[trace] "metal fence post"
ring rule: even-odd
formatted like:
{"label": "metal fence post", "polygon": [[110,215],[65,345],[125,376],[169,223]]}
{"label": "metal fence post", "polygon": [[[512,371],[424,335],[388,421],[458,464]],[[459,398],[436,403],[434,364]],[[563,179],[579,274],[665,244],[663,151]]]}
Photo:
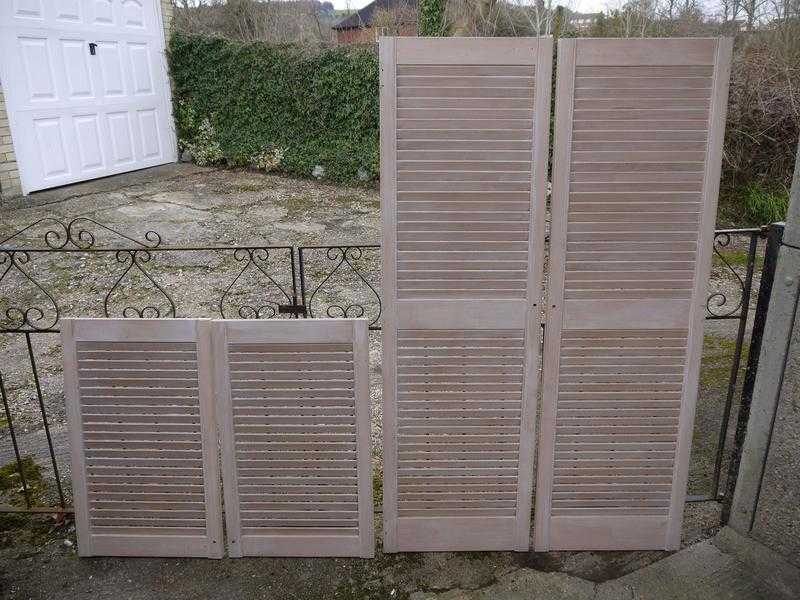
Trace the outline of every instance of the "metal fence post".
{"label": "metal fence post", "polygon": [[768,308],[773,286],[778,254],[783,237],[784,223],[773,223],[767,227],[767,240],[756,308],[755,312],[747,365],[743,381],[742,395],[736,424],[731,457],[723,500],[721,522],[724,526],[728,522],[741,459],[743,445],[749,419],[754,387]]}

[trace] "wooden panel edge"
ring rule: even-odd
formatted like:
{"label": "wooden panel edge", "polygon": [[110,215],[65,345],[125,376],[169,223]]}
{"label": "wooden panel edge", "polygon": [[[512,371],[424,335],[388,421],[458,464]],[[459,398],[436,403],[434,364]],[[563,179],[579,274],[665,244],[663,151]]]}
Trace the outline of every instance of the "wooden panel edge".
{"label": "wooden panel edge", "polygon": [[236,468],[233,423],[233,413],[230,389],[230,379],[227,346],[227,322],[216,320],[213,324],[213,342],[215,362],[215,376],[214,380],[215,396],[222,468],[222,485],[228,555],[233,558],[242,556],[241,543],[241,528],[239,512],[238,477]]}
{"label": "wooden panel edge", "polygon": [[558,43],[555,130],[552,179],[550,245],[550,277],[546,302],[546,322],[543,360],[542,404],[540,417],[534,534],[534,548],[538,551],[547,551],[550,546],[549,523],[550,518],[554,452],[556,397],[558,390],[558,379],[560,336],[563,314],[564,278],[570,163],[571,137],[575,64],[577,43],[576,39],[561,39]]}
{"label": "wooden panel edge", "polygon": [[63,373],[68,435],[70,450],[71,475],[73,490],[73,504],[75,512],[76,533],[78,545],[78,556],[94,556],[94,550],[90,528],[86,477],[79,390],[77,378],[77,362],[76,341],[74,335],[74,319],[61,319],[61,339],[63,351]]}
{"label": "wooden panel edge", "polygon": [[368,323],[366,319],[351,320],[353,331],[353,353],[355,384],[356,435],[359,530],[359,556],[366,558],[374,558],[374,509],[372,491],[372,473],[370,443],[370,418],[371,412],[369,382],[369,340]]}
{"label": "wooden panel edge", "polygon": [[397,552],[397,447],[395,435],[396,423],[396,371],[395,367],[397,328],[397,319],[395,303],[396,285],[396,265],[395,260],[396,244],[395,221],[396,191],[396,78],[396,38],[381,38],[379,47],[380,69],[380,197],[382,244],[382,302],[384,313],[382,332],[382,360],[383,390],[382,401],[383,467],[383,548],[385,552]]}
{"label": "wooden panel edge", "polygon": [[724,138],[733,43],[732,38],[718,38],[715,59],[712,108],[709,117],[709,136],[703,190],[703,208],[698,241],[698,253],[692,297],[686,365],[683,384],[683,398],[681,406],[669,521],[666,537],[666,549],[677,550],[680,546],[681,531],[688,478],[689,460],[699,382],[700,366],[704,336],[705,298],[707,283],[711,272],[712,252],[721,171],[722,151]]}
{"label": "wooden panel edge", "polygon": [[208,320],[199,320],[195,323],[196,331],[198,386],[200,409],[205,498],[207,549],[209,558],[221,558],[224,554],[224,547],[221,496],[221,484],[218,451],[219,446],[217,424],[214,399],[214,372],[215,358],[212,343],[212,323]]}

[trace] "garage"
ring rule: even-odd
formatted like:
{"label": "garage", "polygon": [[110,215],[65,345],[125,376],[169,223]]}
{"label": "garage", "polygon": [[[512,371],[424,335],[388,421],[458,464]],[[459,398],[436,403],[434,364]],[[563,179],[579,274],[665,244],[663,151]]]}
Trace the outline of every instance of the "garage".
{"label": "garage", "polygon": [[22,194],[30,192],[172,162],[178,158],[171,114],[170,90],[164,50],[164,26],[160,0],[4,0],[0,6],[0,75]]}

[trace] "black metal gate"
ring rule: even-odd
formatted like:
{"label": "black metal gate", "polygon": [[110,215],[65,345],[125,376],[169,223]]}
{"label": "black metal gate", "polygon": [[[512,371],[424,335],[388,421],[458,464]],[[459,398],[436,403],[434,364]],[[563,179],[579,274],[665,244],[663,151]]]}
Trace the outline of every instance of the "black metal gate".
{"label": "black metal gate", "polygon": [[[372,330],[380,330],[380,245],[360,244],[320,246],[166,246],[160,234],[151,230],[138,237],[81,216],[69,222],[51,218],[39,220],[0,241],[0,391],[4,411],[0,426],[0,497],[0,512],[70,512],[70,491],[64,471],[67,454],[60,417],[61,390],[60,367],[59,324],[62,315],[146,318],[188,317],[261,318],[368,318]],[[689,501],[718,500],[733,428],[729,426],[742,379],[745,383],[745,396],[758,364],[753,355],[759,344],[774,262],[776,225],[763,228],[718,230],[714,239],[716,287],[710,291],[707,302],[707,320],[736,322],[736,333],[716,444],[710,493],[690,495]],[[761,288],[752,336],[748,345],[752,297],[760,278]],[[740,376],[745,359],[748,365],[744,377]]]}

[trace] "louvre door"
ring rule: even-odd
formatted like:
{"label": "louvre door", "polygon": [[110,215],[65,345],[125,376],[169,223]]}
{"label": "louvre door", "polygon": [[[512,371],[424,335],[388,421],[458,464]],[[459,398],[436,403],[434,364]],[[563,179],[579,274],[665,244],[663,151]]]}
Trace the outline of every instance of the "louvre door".
{"label": "louvre door", "polygon": [[369,439],[368,328],[366,319],[346,320],[250,321],[216,321],[214,328],[217,397],[222,445],[223,473],[229,556],[374,556],[374,534]]}
{"label": "louvre door", "polygon": [[79,555],[222,557],[223,552],[218,460],[214,412],[212,408],[210,322],[174,319],[157,320],[69,319],[62,320],[65,388],[71,450],[73,488]]}
{"label": "louvre door", "polygon": [[389,551],[529,549],[534,423],[540,323],[538,318],[542,264],[552,42],[550,38],[400,38],[381,38],[381,189],[383,246],[384,510],[384,550]]}
{"label": "louvre door", "polygon": [[580,39],[559,41],[558,55],[549,296],[546,327],[543,400],[536,502],[535,549],[675,549],[679,546],[701,350],[704,303],[715,220],[731,50],[729,39]]}

